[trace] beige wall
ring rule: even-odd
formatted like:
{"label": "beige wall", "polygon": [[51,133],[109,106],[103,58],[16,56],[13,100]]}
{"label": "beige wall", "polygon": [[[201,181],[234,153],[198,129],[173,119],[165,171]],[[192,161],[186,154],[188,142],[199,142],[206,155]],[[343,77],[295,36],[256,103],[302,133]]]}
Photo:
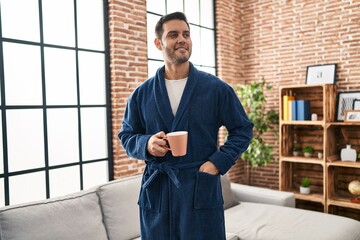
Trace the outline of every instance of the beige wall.
{"label": "beige wall", "polygon": [[[223,0],[216,2],[216,9],[217,75],[227,82],[232,84],[257,81],[264,77],[267,82],[273,86],[273,90],[266,92],[269,109],[278,109],[278,89],[279,85],[305,84],[306,66],[329,63],[337,63],[337,83],[339,91],[360,90],[360,2],[331,0],[325,1],[295,1],[283,0],[253,1]],[[114,135],[113,140],[115,168],[115,178],[141,173],[144,164],[127,158],[117,139],[117,133],[120,128],[124,109],[128,95],[138,84],[147,78],[146,37],[146,1],[121,1],[109,0],[110,16],[111,65],[113,128]],[[267,166],[246,171],[243,162],[239,162],[231,171],[232,180],[272,188],[278,188],[278,143],[274,132],[266,135],[266,141],[274,146],[276,151],[274,161]]]}

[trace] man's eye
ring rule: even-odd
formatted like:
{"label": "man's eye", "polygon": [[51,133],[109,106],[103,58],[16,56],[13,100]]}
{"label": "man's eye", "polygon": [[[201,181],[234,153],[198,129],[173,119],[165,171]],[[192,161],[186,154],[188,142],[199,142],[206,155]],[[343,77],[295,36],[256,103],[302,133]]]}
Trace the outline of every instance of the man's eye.
{"label": "man's eye", "polygon": [[188,33],[186,33],[182,35],[186,38],[189,38],[190,36],[190,34]]}
{"label": "man's eye", "polygon": [[175,38],[179,35],[177,33],[173,33],[169,35],[171,38]]}

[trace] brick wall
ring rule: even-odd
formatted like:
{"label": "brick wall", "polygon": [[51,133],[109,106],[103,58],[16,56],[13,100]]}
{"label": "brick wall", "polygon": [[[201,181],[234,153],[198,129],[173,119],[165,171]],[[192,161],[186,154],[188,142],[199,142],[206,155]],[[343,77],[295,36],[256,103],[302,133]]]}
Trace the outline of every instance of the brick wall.
{"label": "brick wall", "polygon": [[146,2],[133,0],[109,0],[110,53],[111,83],[112,113],[113,143],[114,169],[114,177],[118,178],[141,173],[144,167],[144,163],[127,157],[117,137],[117,135],[121,127],[121,121],[123,117],[127,99],[130,93],[143,81],[147,78],[147,70],[146,15]]}
{"label": "brick wall", "polygon": [[[351,0],[345,1],[334,0],[322,1],[291,1],[287,0],[251,1],[224,0],[215,2],[216,10],[217,75],[225,81],[232,84],[257,81],[264,77],[267,82],[273,86],[273,90],[266,92],[268,109],[277,109],[279,105],[278,100],[278,89],[279,85],[301,84],[305,83],[306,71],[306,66],[329,63],[337,63],[337,81],[338,89],[342,91],[360,89],[360,13],[360,2]],[[110,22],[112,100],[114,138],[113,142],[116,178],[140,173],[143,169],[143,164],[127,158],[117,139],[117,133],[120,128],[124,109],[128,95],[135,87],[147,77],[146,40],[146,1],[121,1],[109,0]],[[239,161],[232,169],[230,174],[233,181],[248,183],[254,185],[278,189],[278,141],[275,133],[270,133],[265,136],[266,141],[274,146],[275,154],[274,161],[267,166],[254,169],[249,169],[243,161]]]}
{"label": "brick wall", "polygon": [[[241,1],[240,8],[241,28],[239,32],[241,45],[241,62],[240,69],[242,80],[249,82],[256,81],[264,77],[266,81],[274,87],[272,91],[267,92],[268,109],[278,108],[278,89],[280,85],[305,84],[306,66],[329,63],[337,63],[337,89],[341,91],[360,90],[360,1],[341,1],[337,0],[319,1],[283,1],[273,0],[271,1]],[[274,162],[265,167],[251,170],[250,177],[250,185],[264,186],[272,188],[278,188],[278,153],[276,153]],[[278,149],[278,143],[275,134],[268,134],[266,141]]]}

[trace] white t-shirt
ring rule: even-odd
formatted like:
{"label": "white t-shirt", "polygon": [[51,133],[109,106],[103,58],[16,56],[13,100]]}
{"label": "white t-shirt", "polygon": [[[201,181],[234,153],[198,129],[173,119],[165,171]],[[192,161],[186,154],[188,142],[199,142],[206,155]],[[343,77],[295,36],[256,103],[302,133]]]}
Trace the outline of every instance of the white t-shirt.
{"label": "white t-shirt", "polygon": [[188,78],[183,78],[185,79],[175,80],[171,80],[165,79],[165,83],[167,90],[171,106],[174,117],[175,116],[181,99],[186,83]]}

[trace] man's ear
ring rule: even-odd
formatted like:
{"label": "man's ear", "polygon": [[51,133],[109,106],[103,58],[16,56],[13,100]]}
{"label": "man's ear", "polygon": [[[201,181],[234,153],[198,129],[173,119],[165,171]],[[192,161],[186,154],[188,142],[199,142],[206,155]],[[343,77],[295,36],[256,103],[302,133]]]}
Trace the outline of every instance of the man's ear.
{"label": "man's ear", "polygon": [[154,43],[156,47],[158,50],[162,50],[161,41],[160,39],[156,38],[154,39]]}

